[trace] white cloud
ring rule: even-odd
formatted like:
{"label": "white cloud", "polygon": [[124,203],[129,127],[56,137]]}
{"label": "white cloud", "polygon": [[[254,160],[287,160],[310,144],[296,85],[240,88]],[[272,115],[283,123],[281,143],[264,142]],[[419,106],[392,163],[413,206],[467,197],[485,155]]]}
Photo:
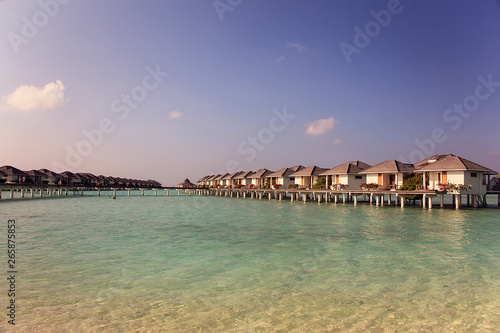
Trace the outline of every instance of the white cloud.
{"label": "white cloud", "polygon": [[323,135],[324,134],[335,127],[339,122],[337,121],[332,117],[325,119],[320,119],[306,125],[307,127],[306,132],[304,132],[308,135],[313,136]]}
{"label": "white cloud", "polygon": [[174,119],[180,118],[183,114],[183,112],[177,111],[171,111],[169,115],[169,118]]}
{"label": "white cloud", "polygon": [[43,88],[36,87],[32,85],[23,85],[18,87],[14,92],[7,96],[2,97],[2,109],[13,109],[21,111],[48,110],[59,108],[64,105],[64,92],[65,88],[63,84],[60,80],[46,84]]}
{"label": "white cloud", "polygon": [[285,60],[286,58],[283,56],[279,57],[276,61],[276,63],[279,63]]}
{"label": "white cloud", "polygon": [[341,136],[337,138],[333,141],[333,144],[338,145],[339,145],[343,144],[345,137],[345,135]]}
{"label": "white cloud", "polygon": [[487,155],[492,156],[500,156],[500,151],[494,151],[492,150],[488,152]]}
{"label": "white cloud", "polygon": [[307,48],[299,43],[289,42],[287,43],[287,47],[291,48],[295,48],[298,51],[305,51],[306,49]]}

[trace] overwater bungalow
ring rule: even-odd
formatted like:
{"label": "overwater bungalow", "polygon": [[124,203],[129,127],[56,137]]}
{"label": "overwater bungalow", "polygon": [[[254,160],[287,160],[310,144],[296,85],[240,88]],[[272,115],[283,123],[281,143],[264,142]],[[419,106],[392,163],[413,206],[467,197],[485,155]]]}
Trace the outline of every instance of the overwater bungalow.
{"label": "overwater bungalow", "polygon": [[23,171],[11,166],[7,165],[0,167],[0,172],[1,170],[4,174],[3,179],[8,183],[23,183],[28,175],[28,174]]}
{"label": "overwater bungalow", "polygon": [[440,155],[435,155],[429,158],[415,164],[415,172],[423,174],[423,183],[426,189],[435,190],[443,189],[444,185],[448,183],[459,185],[471,185],[472,187],[465,192],[469,194],[481,195],[487,193],[487,184],[489,181],[488,176],[496,175],[497,172],[466,159],[452,154],[444,154]]}
{"label": "overwater bungalow", "polygon": [[76,174],[81,180],[81,184],[84,186],[95,186],[95,180],[92,174],[88,173],[78,172]]}
{"label": "overwater bungalow", "polygon": [[218,175],[214,175],[210,180],[210,186],[213,187],[217,187],[219,184],[219,179],[222,175],[220,174],[216,174]]}
{"label": "overwater bungalow", "polygon": [[228,173],[223,173],[225,174],[220,174],[216,177],[214,179],[214,186],[222,186],[223,184],[222,178],[223,179],[226,175],[227,177]]}
{"label": "overwater bungalow", "polygon": [[69,171],[67,171],[60,173],[60,174],[62,178],[62,182],[64,185],[77,186],[81,185],[81,179],[78,175],[73,173]]}
{"label": "overwater bungalow", "polygon": [[43,173],[37,170],[31,170],[29,171],[25,171],[26,175],[27,174],[25,182],[27,183],[34,184],[43,184],[47,176]]}
{"label": "overwater bungalow", "polygon": [[347,189],[354,190],[359,189],[361,184],[366,182],[366,174],[360,174],[360,172],[366,170],[372,166],[368,164],[360,161],[350,161],[345,163],[328,170],[320,175],[326,177],[326,188],[331,189]]}
{"label": "overwater bungalow", "polygon": [[232,178],[234,177],[234,173],[232,174],[227,173],[221,180],[221,184],[224,186],[230,187],[232,184]]}
{"label": "overwater bungalow", "polygon": [[204,186],[208,187],[209,185],[210,179],[214,176],[212,175],[208,175],[200,179],[201,181],[200,185],[203,186]]}
{"label": "overwater bungalow", "polygon": [[243,171],[240,171],[236,172],[225,177],[229,180],[229,186],[234,187],[240,183],[238,179],[236,179],[237,176],[243,173]]}
{"label": "overwater bungalow", "polygon": [[251,183],[252,185],[252,178],[249,177],[255,173],[252,171],[245,171],[247,172],[242,172],[238,175],[234,177],[235,181],[236,181],[243,186],[249,186]]}
{"label": "overwater bungalow", "polygon": [[162,185],[161,183],[155,180],[150,180],[152,179],[148,180],[150,183],[152,188],[153,187],[161,187]]}
{"label": "overwater bungalow", "polygon": [[413,164],[402,163],[402,162],[395,160],[388,160],[366,169],[358,173],[366,176],[366,183],[373,183],[377,184],[379,189],[386,190],[396,190],[403,185],[404,177],[413,173],[415,168]]}
{"label": "overwater bungalow", "polygon": [[322,168],[315,166],[309,166],[291,174],[290,173],[290,177],[294,177],[295,183],[302,188],[310,188],[316,183],[320,176],[322,174],[328,170],[327,168]]}
{"label": "overwater bungalow", "polygon": [[215,179],[221,175],[219,174],[212,176],[209,181],[211,187],[215,187],[216,185],[216,181]]}
{"label": "overwater bungalow", "polygon": [[255,187],[260,187],[260,188],[264,187],[266,179],[267,176],[273,173],[274,172],[264,168],[259,170],[248,176],[249,179],[251,179],[251,184]]}
{"label": "overwater bungalow", "polygon": [[198,186],[208,186],[208,178],[212,177],[209,175],[207,176],[205,176],[199,179],[197,183],[198,183]]}
{"label": "overwater bungalow", "polygon": [[297,165],[289,168],[284,168],[277,171],[268,175],[267,174],[267,178],[270,178],[271,185],[276,184],[278,184],[286,188],[290,184],[295,184],[295,177],[290,176],[292,175],[292,174],[305,168],[305,167],[301,165]]}
{"label": "overwater bungalow", "polygon": [[63,176],[48,169],[38,169],[38,171],[44,173],[46,176],[45,181],[47,184],[54,185],[62,184],[62,180]]}
{"label": "overwater bungalow", "polygon": [[191,183],[189,179],[187,177],[184,181],[178,184],[177,185],[178,188],[195,188],[196,186],[195,184]]}

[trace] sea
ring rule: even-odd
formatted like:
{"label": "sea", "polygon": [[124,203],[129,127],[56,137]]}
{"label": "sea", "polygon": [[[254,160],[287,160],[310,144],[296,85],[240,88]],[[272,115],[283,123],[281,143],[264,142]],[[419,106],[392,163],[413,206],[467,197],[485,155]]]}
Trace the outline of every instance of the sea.
{"label": "sea", "polygon": [[[110,192],[55,198],[0,200],[2,247],[0,294],[0,332],[500,332],[500,209],[495,207],[475,209],[405,207],[343,204],[179,195],[155,195],[149,190],[142,197],[137,190],[131,197],[122,192],[113,200]],[[7,245],[8,225],[15,221],[15,269],[8,268]],[[8,296],[10,272],[15,270],[15,297]],[[11,299],[15,300],[15,326],[9,320]]]}

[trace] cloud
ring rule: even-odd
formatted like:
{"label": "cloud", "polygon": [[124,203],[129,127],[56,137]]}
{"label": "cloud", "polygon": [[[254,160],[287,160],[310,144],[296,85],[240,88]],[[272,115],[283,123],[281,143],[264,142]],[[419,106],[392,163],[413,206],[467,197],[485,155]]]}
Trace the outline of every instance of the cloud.
{"label": "cloud", "polygon": [[325,119],[320,119],[306,125],[307,127],[306,132],[304,132],[308,135],[313,136],[323,135],[324,134],[335,127],[339,122],[337,121],[332,117]]}
{"label": "cloud", "polygon": [[13,109],[21,111],[46,110],[50,110],[58,108],[64,105],[64,92],[65,88],[63,84],[60,80],[55,80],[57,81],[46,84],[43,88],[36,87],[32,85],[23,85],[18,87],[14,92],[7,96],[2,97],[2,109]]}
{"label": "cloud", "polygon": [[171,111],[169,115],[169,118],[174,119],[180,118],[183,114],[183,112],[177,111]]}
{"label": "cloud", "polygon": [[342,136],[341,136],[335,139],[333,142],[334,145],[342,145],[344,141],[345,137],[345,135],[344,135]]}
{"label": "cloud", "polygon": [[306,49],[307,48],[299,43],[289,42],[287,43],[287,47],[291,48],[295,48],[296,50],[300,52],[301,51],[305,51]]}
{"label": "cloud", "polygon": [[286,58],[283,56],[279,57],[276,61],[276,63],[279,63],[285,60]]}
{"label": "cloud", "polygon": [[492,150],[488,152],[487,155],[492,156],[500,156],[500,151],[494,151]]}

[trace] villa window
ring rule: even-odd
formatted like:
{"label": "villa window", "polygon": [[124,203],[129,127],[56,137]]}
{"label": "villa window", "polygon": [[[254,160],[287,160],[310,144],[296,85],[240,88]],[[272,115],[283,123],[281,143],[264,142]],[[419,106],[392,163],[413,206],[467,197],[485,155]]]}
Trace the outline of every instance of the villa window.
{"label": "villa window", "polygon": [[295,177],[290,177],[290,181],[295,181]]}
{"label": "villa window", "polygon": [[363,179],[363,177],[358,175],[357,175],[356,174],[355,179]]}
{"label": "villa window", "polygon": [[475,177],[476,178],[477,177],[477,173],[471,173],[470,175],[471,177]]}

